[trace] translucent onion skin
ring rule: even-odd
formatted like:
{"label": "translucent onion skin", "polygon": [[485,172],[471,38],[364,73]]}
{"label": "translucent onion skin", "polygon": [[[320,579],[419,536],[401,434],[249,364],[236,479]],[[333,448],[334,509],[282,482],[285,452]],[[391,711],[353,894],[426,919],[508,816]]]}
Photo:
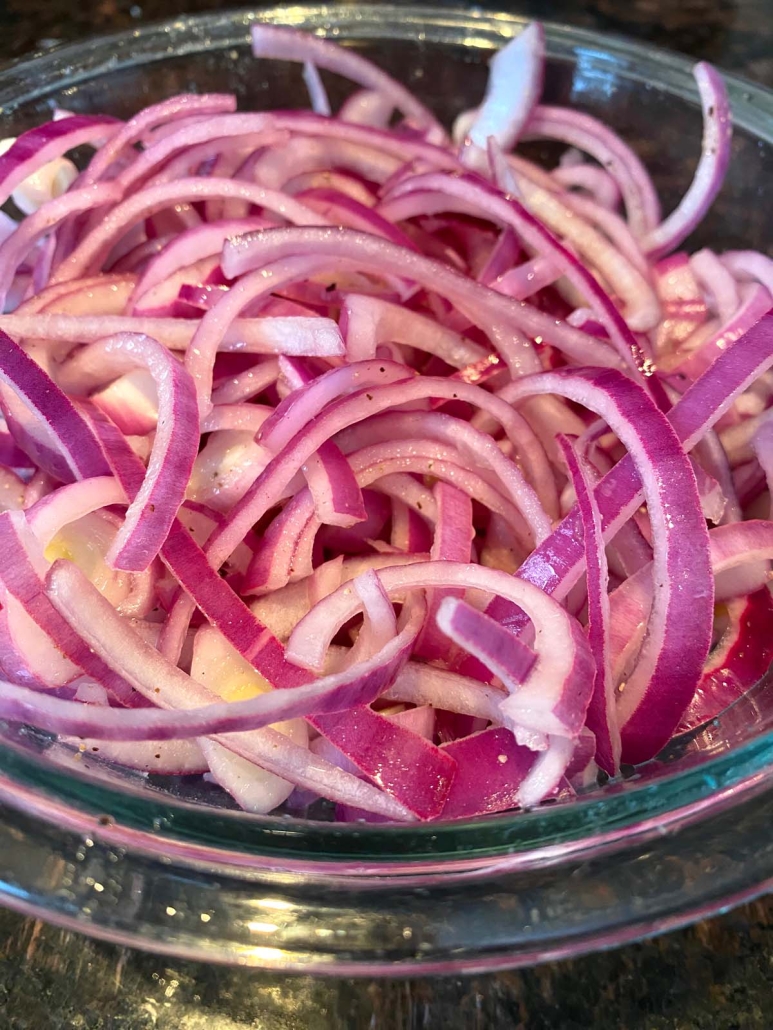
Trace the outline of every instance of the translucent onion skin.
{"label": "translucent onion skin", "polygon": [[[723,79],[706,63],[694,68],[704,119],[703,150],[686,195],[664,219],[648,170],[623,138],[583,111],[541,105],[545,33],[535,22],[493,58],[487,92],[448,131],[410,90],[352,51],[287,28],[253,26],[254,57],[298,63],[312,111],[238,112],[235,98],[219,94],[171,97],[126,121],[74,114],[23,133],[0,158],[0,197],[31,213],[18,224],[6,215],[0,239],[0,545],[0,718],[32,725],[102,760],[167,775],[207,775],[249,812],[326,800],[341,820],[452,820],[529,807],[594,788],[598,771],[615,778],[622,762],[648,762],[675,735],[691,733],[753,687],[773,660],[771,485],[773,481],[773,264],[764,254],[675,251],[708,211],[728,168],[732,126]],[[520,139],[555,140],[569,148],[554,171],[538,167],[516,152]],[[356,87],[337,112],[330,111],[326,74],[347,77]],[[80,174],[66,156],[77,147],[94,151]]]}

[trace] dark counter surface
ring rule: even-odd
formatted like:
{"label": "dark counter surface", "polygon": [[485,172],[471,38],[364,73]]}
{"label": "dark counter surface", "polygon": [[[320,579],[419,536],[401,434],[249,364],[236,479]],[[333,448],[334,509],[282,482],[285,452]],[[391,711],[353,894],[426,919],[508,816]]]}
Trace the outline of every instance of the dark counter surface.
{"label": "dark counter surface", "polygon": [[[475,977],[385,982],[318,980],[218,968],[170,960],[106,945],[0,910],[0,1030],[326,1030],[455,1030],[766,1030],[773,1025],[773,897],[659,939],[530,970]],[[703,58],[773,87],[773,0],[555,0],[529,0],[516,4],[502,1],[485,5],[628,35]],[[211,0],[8,0],[0,3],[0,60],[92,34],[136,26],[144,21],[227,6]]]}

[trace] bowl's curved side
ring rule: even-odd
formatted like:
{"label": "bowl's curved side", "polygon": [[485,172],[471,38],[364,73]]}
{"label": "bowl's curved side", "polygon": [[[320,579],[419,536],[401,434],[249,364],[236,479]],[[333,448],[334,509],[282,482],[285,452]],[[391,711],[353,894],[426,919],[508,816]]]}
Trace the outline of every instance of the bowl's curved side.
{"label": "bowl's curved side", "polygon": [[562,847],[546,848],[529,869],[509,868],[508,860],[480,869],[453,873],[440,868],[420,876],[343,876],[219,865],[215,853],[184,859],[166,852],[163,839],[149,837],[126,846],[126,834],[94,819],[79,822],[67,808],[38,815],[38,797],[15,794],[13,807],[1,805],[8,785],[0,780],[0,875],[4,904],[27,914],[116,943],[188,959],[328,975],[404,976],[408,971],[441,974],[482,972],[562,958],[664,932],[730,908],[773,888],[773,796],[767,777],[758,774],[713,798],[709,820],[699,803],[668,823],[653,823],[644,830],[601,847],[593,841],[569,854]]}

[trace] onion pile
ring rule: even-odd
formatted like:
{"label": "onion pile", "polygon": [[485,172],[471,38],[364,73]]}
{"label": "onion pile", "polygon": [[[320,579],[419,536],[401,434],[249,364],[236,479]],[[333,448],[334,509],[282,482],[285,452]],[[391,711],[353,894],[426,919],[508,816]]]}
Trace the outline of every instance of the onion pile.
{"label": "onion pile", "polygon": [[[730,153],[731,121],[723,81],[708,64],[694,68],[704,116],[703,148],[691,186],[666,218],[645,167],[624,141],[587,113],[539,104],[545,64],[543,30],[535,23],[495,55],[483,103],[459,117],[450,135],[416,97],[353,51],[281,27],[253,26],[255,56],[303,62],[312,111],[238,112],[232,95],[183,95],[147,108],[128,121],[67,112],[5,144],[0,161],[0,200],[26,216],[0,224],[0,553],[0,718],[49,732],[62,746],[146,773],[207,776],[250,812],[303,811],[319,797],[334,803],[338,820],[447,820],[533,806],[655,757],[669,740],[713,718],[753,685],[770,665],[773,450],[773,261],[759,253],[680,250],[720,189]],[[557,168],[540,168],[513,149],[532,138],[566,145]],[[319,71],[345,76],[358,87],[334,116]],[[67,155],[85,146],[93,155],[80,171]]]}

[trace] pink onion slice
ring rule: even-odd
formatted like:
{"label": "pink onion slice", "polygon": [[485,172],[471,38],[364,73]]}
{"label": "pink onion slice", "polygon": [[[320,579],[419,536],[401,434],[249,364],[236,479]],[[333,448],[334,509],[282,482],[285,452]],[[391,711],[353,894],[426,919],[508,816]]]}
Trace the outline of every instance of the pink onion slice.
{"label": "pink onion slice", "polygon": [[[716,423],[739,395],[763,372],[773,364],[773,311],[717,357],[712,366],[690,388],[669,414],[669,419],[685,451],[689,451],[708,429]],[[583,566],[582,533],[579,512],[576,507],[562,522],[550,537],[527,558],[519,571],[519,575],[537,584],[548,593],[563,599],[582,573]],[[604,528],[605,541],[613,536],[618,527],[631,517],[642,500],[641,484],[632,460],[626,457],[597,486],[595,492]],[[519,624],[522,618],[504,600],[492,602],[487,612],[503,624]]]}
{"label": "pink onion slice", "polygon": [[[514,228],[517,234],[540,253],[548,257],[558,270],[572,280],[591,299],[623,359],[638,368],[644,361],[639,347],[619,313],[594,278],[513,196],[506,197],[494,187],[481,180],[431,173],[400,182],[387,199],[397,201],[406,194],[423,191],[421,206],[424,211],[429,208],[433,194],[440,195],[431,208],[443,209],[449,203],[453,210],[453,198],[461,202],[462,210],[492,218]],[[409,216],[409,211],[402,210],[393,202],[389,208],[392,217]]]}
{"label": "pink onion slice", "polygon": [[[475,535],[472,500],[467,494],[439,478],[433,489],[436,505],[436,514],[434,536],[430,552],[430,561],[452,561],[470,563],[472,542]],[[429,661],[443,659],[448,649],[447,641],[437,632],[436,619],[438,608],[444,596],[462,596],[464,593],[435,590],[427,593],[427,615],[422,633],[414,649],[414,654],[419,655]]]}
{"label": "pink onion slice", "polygon": [[120,130],[121,122],[111,117],[98,115],[73,115],[29,130],[17,138],[9,149],[0,156],[0,205],[5,204],[17,186],[45,164],[84,144],[93,144],[103,140],[108,140]]}
{"label": "pink onion slice", "polygon": [[316,515],[321,523],[338,526],[349,527],[367,518],[360,488],[348,462],[337,446],[330,441],[326,441],[310,456],[302,467],[313,498]]}
{"label": "pink onion slice", "polygon": [[557,139],[587,153],[612,175],[621,190],[630,226],[635,236],[639,237],[654,229],[660,222],[660,206],[652,181],[636,154],[610,129],[588,114],[565,108],[539,105],[535,110],[526,128],[525,137]]}
{"label": "pink onion slice", "polygon": [[[73,564],[59,561],[53,565],[47,577],[46,596],[92,651],[111,669],[120,668],[128,681],[149,700],[176,709],[173,713],[154,708],[126,712],[94,708],[52,698],[29,700],[23,688],[0,694],[0,710],[5,718],[26,721],[54,732],[119,740],[144,739],[163,740],[234,732],[260,728],[286,719],[345,710],[374,700],[391,682],[408,657],[423,616],[423,609],[416,609],[395,638],[375,656],[347,670],[286,690],[277,690],[240,702],[210,703],[210,694],[178,668],[165,660],[130,627]],[[83,598],[88,596],[89,612],[84,611]]]}
{"label": "pink onion slice", "polygon": [[46,203],[33,214],[28,216],[19,226],[0,246],[0,307],[5,308],[8,292],[12,285],[14,275],[22,262],[36,243],[67,219],[82,214],[102,205],[112,203],[120,199],[120,190],[113,182],[85,187],[68,192]]}
{"label": "pink onion slice", "polygon": [[732,121],[727,94],[723,80],[713,67],[705,62],[699,62],[693,70],[700,95],[704,121],[701,157],[692,184],[673,213],[656,227],[651,229],[643,239],[643,245],[650,257],[659,257],[678,246],[701,221],[721,188],[730,158],[732,131]]}
{"label": "pink onion slice", "polygon": [[733,601],[728,604],[729,625],[707,663],[695,693],[677,728],[677,733],[687,732],[716,717],[764,676],[773,661],[773,648],[769,631],[770,622],[773,615],[773,600],[767,588]]}
{"label": "pink onion slice", "polygon": [[106,356],[117,353],[149,371],[155,380],[159,402],[158,426],[146,476],[141,487],[129,506],[125,520],[110,549],[108,560],[115,568],[143,572],[156,556],[168,534],[184,496],[198,448],[197,411],[194,385],[182,366],[156,340],[137,334],[126,334],[109,339],[104,346]]}
{"label": "pink onion slice", "polygon": [[457,819],[508,810],[519,806],[521,785],[537,759],[535,752],[518,745],[509,731],[502,728],[491,728],[445,745],[441,749],[455,760],[457,768],[442,814],[444,819]]}
{"label": "pink onion slice", "polygon": [[582,518],[585,543],[588,616],[587,632],[596,667],[593,692],[588,709],[586,724],[595,737],[595,757],[599,767],[613,777],[619,770],[621,742],[615,707],[615,688],[610,661],[609,635],[610,631],[610,605],[608,592],[609,574],[604,545],[600,516],[589,476],[570,441],[563,436],[558,439],[566,460]]}
{"label": "pink onion slice", "polygon": [[490,136],[504,149],[512,149],[530,117],[542,91],[544,72],[544,28],[534,21],[495,54],[490,63],[487,90],[482,104],[477,111],[462,146],[462,161],[473,167],[485,166],[485,154]]}
{"label": "pink onion slice", "polygon": [[[593,338],[530,305],[516,302],[468,279],[442,263],[353,230],[322,230],[310,229],[277,229],[251,234],[225,245],[223,255],[223,269],[228,276],[236,277],[257,267],[255,286],[265,289],[265,273],[272,270],[276,286],[277,272],[272,263],[312,252],[314,257],[305,259],[303,263],[305,276],[329,266],[333,257],[337,267],[353,266],[361,271],[403,276],[447,297],[472,320],[485,327],[485,331],[515,373],[540,371],[531,345],[519,334],[525,333],[534,338],[539,337],[567,352],[587,355],[587,348],[595,343]],[[300,266],[294,277],[302,277]],[[293,274],[288,261],[287,274]]]}
{"label": "pink onion slice", "polygon": [[[23,512],[8,511],[0,515],[0,542],[7,560],[0,577],[0,584],[7,610],[9,601],[13,599],[22,611],[50,640],[54,646],[76,671],[81,668],[106,687],[111,694],[124,704],[133,703],[134,689],[120,670],[113,670],[92,653],[82,639],[51,604],[44,591],[44,581],[48,568],[41,544],[30,528]],[[89,582],[89,587],[111,611],[120,620],[109,603]]]}
{"label": "pink onion slice", "polygon": [[10,431],[20,448],[55,478],[65,482],[110,474],[103,454],[91,431],[69,398],[56,385],[36,362],[4,332],[0,330],[0,381],[3,385],[0,398]]}
{"label": "pink onion slice", "polygon": [[316,717],[312,722],[353,764],[420,819],[435,819],[443,812],[456,771],[456,763],[452,756],[419,736],[366,706],[346,712]]}
{"label": "pink onion slice", "polygon": [[257,57],[265,57],[302,62],[312,61],[317,67],[332,71],[384,96],[407,117],[413,119],[419,127],[436,130],[441,139],[445,138],[445,133],[430,111],[399,83],[351,50],[341,48],[323,39],[282,27],[264,24],[253,24],[251,28],[253,54]]}
{"label": "pink onion slice", "polygon": [[[671,425],[637,385],[613,370],[566,371],[515,382],[501,392],[511,402],[536,393],[555,391],[599,412],[631,454],[641,478],[652,528],[657,591],[647,635],[637,668],[626,684],[618,704],[624,755],[634,753],[636,762],[653,756],[670,736],[697,683],[709,646],[712,620],[713,586],[710,569],[708,536],[699,500],[693,470]],[[654,703],[657,719],[651,712]]]}
{"label": "pink onion slice", "polygon": [[[390,596],[411,589],[430,587],[480,589],[506,597],[523,609],[534,621],[537,638],[536,650],[538,659],[526,683],[503,702],[502,712],[509,722],[533,730],[577,736],[582,726],[592,687],[592,661],[583,635],[575,621],[541,591],[498,570],[449,562],[429,562],[380,570],[378,574],[384,588]],[[318,604],[296,627],[288,643],[287,657],[310,668],[321,668],[327,647],[333,636],[361,607],[361,602],[344,586]],[[560,639],[561,647],[555,647],[555,639]]]}

